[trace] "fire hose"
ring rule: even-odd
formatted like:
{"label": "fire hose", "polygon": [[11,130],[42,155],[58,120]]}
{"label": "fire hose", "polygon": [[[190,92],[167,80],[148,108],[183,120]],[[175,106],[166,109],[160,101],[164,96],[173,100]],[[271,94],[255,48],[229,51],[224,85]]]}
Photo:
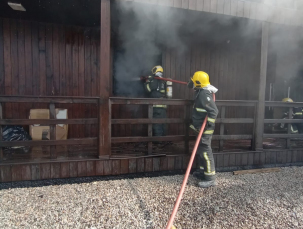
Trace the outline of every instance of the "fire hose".
{"label": "fire hose", "polygon": [[[182,197],[184,193],[185,189],[189,176],[190,172],[200,141],[206,125],[207,120],[207,116],[206,116],[203,123],[199,133],[189,162],[188,165],[183,181],[181,188],[171,215],[166,227],[166,229],[174,229],[173,222],[180,204]],[[187,85],[187,83],[185,82],[169,79],[167,79],[159,77],[155,77],[153,78],[165,81],[169,81],[181,84],[183,84]],[[215,102],[215,94],[213,94],[213,98]]]}
{"label": "fire hose", "polygon": [[[182,81],[181,81],[170,79],[158,77],[154,77],[154,79],[163,80],[161,81],[166,81],[175,82],[175,83],[187,85],[187,83]],[[141,79],[149,79],[146,77],[141,77]]]}

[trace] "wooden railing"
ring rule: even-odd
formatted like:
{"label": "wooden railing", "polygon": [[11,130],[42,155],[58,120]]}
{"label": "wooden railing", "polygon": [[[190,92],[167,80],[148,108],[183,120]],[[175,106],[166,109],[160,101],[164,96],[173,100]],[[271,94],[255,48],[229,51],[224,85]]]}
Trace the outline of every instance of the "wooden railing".
{"label": "wooden railing", "polygon": [[[50,159],[57,159],[56,150],[56,146],[69,145],[97,145],[98,137],[92,138],[69,139],[65,140],[55,140],[55,128],[56,124],[99,124],[99,117],[94,118],[78,119],[55,119],[55,104],[94,104],[99,105],[99,98],[95,97],[45,97],[23,96],[0,96],[0,161],[3,160],[3,147],[22,146],[50,146]],[[50,140],[21,141],[3,141],[2,134],[2,125],[32,125],[35,124],[50,125]],[[3,103],[45,103],[49,104],[50,119],[3,119]]]}
{"label": "wooden railing", "polygon": [[[118,104],[131,105],[148,105],[148,119],[111,119],[111,124],[148,124],[148,132],[146,137],[112,137],[111,140],[112,143],[141,142],[148,142],[148,154],[152,154],[152,142],[159,141],[184,141],[184,146],[187,153],[189,149],[189,140],[195,139],[195,136],[189,136],[189,130],[190,110],[194,102],[190,100],[168,99],[146,99],[123,98],[119,98],[111,97],[110,100],[110,110],[112,105]],[[256,106],[257,101],[224,101],[216,101],[217,106],[221,108],[221,113],[220,117],[215,122],[220,124],[220,134],[212,136],[214,140],[220,140],[220,145],[219,150],[222,151],[223,147],[224,140],[253,140],[254,132],[250,135],[224,135],[224,124],[255,124],[255,118],[225,118],[225,107],[254,107],[254,111]],[[158,104],[164,105],[185,106],[183,118],[175,118],[153,119],[153,106]],[[181,123],[185,125],[185,135],[178,135],[158,137],[152,136],[152,124],[156,123],[176,124]]]}
{"label": "wooden railing", "polygon": [[273,107],[271,108],[277,107],[281,107],[288,108],[288,112],[289,116],[288,119],[264,119],[264,124],[270,124],[281,123],[288,124],[288,129],[286,135],[285,133],[279,134],[263,134],[263,138],[278,138],[287,139],[286,146],[288,148],[290,148],[290,140],[294,138],[301,138],[303,141],[303,134],[292,134],[291,131],[291,124],[299,123],[303,123],[303,119],[292,119],[293,108],[296,107],[303,107],[303,102],[288,103],[282,102],[270,102],[268,101],[264,103],[266,107]]}

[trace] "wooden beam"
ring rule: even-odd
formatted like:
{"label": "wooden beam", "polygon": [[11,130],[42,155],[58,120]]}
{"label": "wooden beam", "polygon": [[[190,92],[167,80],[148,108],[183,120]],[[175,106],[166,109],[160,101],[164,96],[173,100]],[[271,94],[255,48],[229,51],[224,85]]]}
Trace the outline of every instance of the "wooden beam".
{"label": "wooden beam", "polygon": [[184,117],[186,121],[185,122],[185,139],[184,143],[185,151],[186,154],[189,154],[189,128],[190,120],[189,122],[190,112],[190,108],[189,106],[185,106],[184,109]]}
{"label": "wooden beam", "polygon": [[[153,118],[153,107],[154,106],[150,105],[148,107],[148,118],[151,119]],[[153,135],[152,128],[152,124],[148,124],[148,137],[152,137]],[[148,155],[151,155],[152,153],[152,141],[148,142]]]}
{"label": "wooden beam", "polygon": [[[3,116],[3,110],[1,102],[0,104],[0,121],[2,120]],[[3,159],[3,149],[0,145],[0,161],[4,160]],[[1,123],[0,126],[0,141],[4,140],[3,139],[3,136],[1,135],[3,135]]]}
{"label": "wooden beam", "polygon": [[[49,115],[51,119],[56,119],[56,117],[55,104],[51,103],[49,106]],[[50,127],[50,140],[56,140],[56,126],[55,124],[51,124]],[[52,159],[56,159],[57,155],[56,154],[56,146],[50,146],[50,158]]]}
{"label": "wooden beam", "polygon": [[265,118],[264,123],[268,124],[266,123],[302,123],[302,119],[266,119]]}
{"label": "wooden beam", "polygon": [[[224,119],[225,118],[225,114],[226,108],[223,106],[221,109],[221,119]],[[224,135],[224,125],[222,122],[220,125],[220,134],[221,136]],[[223,151],[223,149],[224,141],[222,140],[220,140],[219,145],[219,151]]]}
{"label": "wooden beam", "polygon": [[263,169],[259,169],[245,170],[235,171],[234,170],[233,175],[235,175],[249,174],[262,173],[278,172],[282,169],[280,168],[264,168]]}
{"label": "wooden beam", "polygon": [[295,138],[301,138],[301,139],[303,138],[303,134],[263,134],[263,138],[277,138],[286,139],[290,138],[288,139]]}
{"label": "wooden beam", "polygon": [[111,60],[110,44],[111,20],[110,22],[111,0],[101,0],[101,8],[100,39],[100,83],[99,92],[100,96],[99,113],[99,156],[100,158],[106,155],[111,155],[111,140],[110,131],[111,127],[110,122],[110,106],[109,99],[111,88],[110,89],[111,71],[110,59]]}
{"label": "wooden beam", "polygon": [[47,140],[27,141],[0,141],[0,145],[3,147],[22,146],[43,146],[70,145],[96,145],[97,141],[97,138],[84,138],[80,139],[76,139],[58,140]]}
{"label": "wooden beam", "polygon": [[[289,109],[288,115],[288,119],[292,119],[293,109],[291,106]],[[291,139],[289,138],[285,141],[287,141],[286,144],[286,148],[289,149],[291,148],[291,141],[290,143]],[[288,130],[287,128],[288,131],[288,134],[291,134],[291,125],[289,122],[288,126]]]}
{"label": "wooden beam", "polygon": [[97,104],[98,102],[98,98],[90,98],[78,97],[80,98],[74,97],[48,97],[30,96],[0,96],[0,102],[19,103],[65,103],[72,103],[70,104],[77,103],[84,103],[82,104],[92,103]]}
{"label": "wooden beam", "polygon": [[268,51],[269,29],[269,25],[267,22],[263,22],[262,25],[262,31],[261,52],[261,59],[260,70],[259,87],[259,91],[257,108],[257,112],[255,128],[254,135],[255,133],[254,139],[255,137],[254,144],[254,149],[258,151],[263,150],[263,137],[264,127],[265,105],[265,97],[266,83],[267,61]]}
{"label": "wooden beam", "polygon": [[91,118],[89,119],[3,119],[1,120],[0,118],[0,125],[31,125],[38,124],[43,125],[62,124],[96,124],[98,123],[98,119],[96,118]]}

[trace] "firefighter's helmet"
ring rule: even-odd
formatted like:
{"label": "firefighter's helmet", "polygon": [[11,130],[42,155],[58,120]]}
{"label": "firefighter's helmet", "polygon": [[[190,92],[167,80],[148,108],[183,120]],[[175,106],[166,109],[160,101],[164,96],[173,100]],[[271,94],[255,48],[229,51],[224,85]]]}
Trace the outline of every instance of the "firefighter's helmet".
{"label": "firefighter's helmet", "polygon": [[284,102],[292,102],[294,101],[290,98],[285,98],[281,101]]}
{"label": "firefighter's helmet", "polygon": [[197,73],[196,71],[191,79],[193,81],[195,89],[196,88],[203,88],[209,85],[210,85],[209,79],[209,75],[205,72],[201,71],[197,71]]}
{"label": "firefighter's helmet", "polygon": [[163,69],[162,66],[158,65],[158,66],[153,67],[152,72],[154,74],[158,73],[159,72],[163,73]]}

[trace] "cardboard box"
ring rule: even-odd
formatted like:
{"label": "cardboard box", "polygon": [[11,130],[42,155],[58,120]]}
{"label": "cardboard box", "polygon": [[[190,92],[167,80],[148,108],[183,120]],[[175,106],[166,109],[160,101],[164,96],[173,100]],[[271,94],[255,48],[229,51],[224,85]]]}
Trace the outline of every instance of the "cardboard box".
{"label": "cardboard box", "polygon": [[[50,138],[50,127],[48,126],[42,126],[39,124],[33,124],[35,125],[30,125],[29,129],[30,135],[31,136],[33,140],[49,140]],[[30,112],[29,119],[49,119],[49,110],[47,109],[31,109]],[[63,140],[67,139],[68,131],[68,125],[62,124],[57,124],[56,127],[56,140]],[[68,118],[68,114],[67,109],[56,109],[56,118],[59,119],[66,119]]]}

